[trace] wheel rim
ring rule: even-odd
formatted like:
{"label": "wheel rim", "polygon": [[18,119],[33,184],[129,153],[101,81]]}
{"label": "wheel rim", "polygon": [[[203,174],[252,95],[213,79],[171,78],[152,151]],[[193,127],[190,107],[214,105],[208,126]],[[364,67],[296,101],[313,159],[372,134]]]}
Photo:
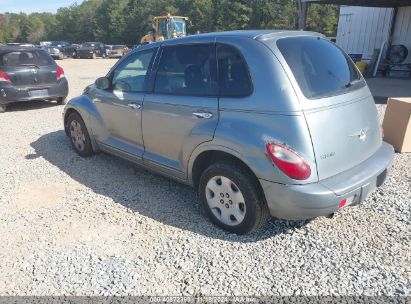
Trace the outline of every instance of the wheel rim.
{"label": "wheel rim", "polygon": [[244,198],[238,186],[233,181],[226,177],[222,176],[215,176],[209,180],[206,186],[206,197],[208,205],[215,217],[225,225],[234,226],[240,224],[244,220],[246,213],[246,206]]}
{"label": "wheel rim", "polygon": [[83,151],[85,147],[85,136],[82,129],[81,125],[78,121],[74,120],[73,120],[70,125],[70,131],[71,139],[74,145],[79,151]]}

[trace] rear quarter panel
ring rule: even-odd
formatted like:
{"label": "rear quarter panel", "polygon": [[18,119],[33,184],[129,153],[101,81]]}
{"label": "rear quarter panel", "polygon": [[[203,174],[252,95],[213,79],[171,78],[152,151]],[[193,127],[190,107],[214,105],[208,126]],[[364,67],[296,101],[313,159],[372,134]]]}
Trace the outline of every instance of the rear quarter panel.
{"label": "rear quarter panel", "polygon": [[[315,159],[308,130],[304,116],[300,114],[289,115],[226,111],[220,111],[220,122],[217,128],[213,144],[220,146],[226,147],[237,152],[240,159],[248,165],[258,178],[278,183],[287,184],[304,184],[318,181]],[[266,144],[269,142],[275,142],[286,145],[297,151],[306,161],[310,165],[312,173],[309,179],[302,181],[298,181],[291,179],[279,170],[272,162],[266,151]]]}

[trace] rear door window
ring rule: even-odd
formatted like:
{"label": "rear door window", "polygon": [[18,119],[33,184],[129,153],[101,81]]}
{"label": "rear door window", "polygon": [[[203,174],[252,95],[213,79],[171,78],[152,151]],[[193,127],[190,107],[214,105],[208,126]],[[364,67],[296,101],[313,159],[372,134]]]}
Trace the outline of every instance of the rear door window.
{"label": "rear door window", "polygon": [[342,94],[359,88],[365,85],[365,81],[362,79],[360,74],[348,56],[338,47],[334,44],[324,39],[317,37],[290,37],[277,40],[277,46],[285,59],[304,95],[309,99],[314,99]]}
{"label": "rear door window", "polygon": [[249,96],[252,92],[253,88],[251,79],[247,64],[246,64],[244,59],[240,52],[235,48],[231,46],[222,44],[218,44],[217,48],[218,70],[220,97],[242,97]]}
{"label": "rear door window", "polygon": [[14,51],[7,53],[3,54],[1,58],[1,62],[3,66],[18,66],[31,65],[46,66],[55,64],[53,59],[48,54],[43,51],[39,50],[29,50],[27,51]]}
{"label": "rear door window", "polygon": [[214,48],[212,44],[191,44],[187,45],[181,45],[164,47],[158,69],[155,84],[155,93],[179,95],[206,96],[217,96],[216,72],[215,63],[213,52]]}

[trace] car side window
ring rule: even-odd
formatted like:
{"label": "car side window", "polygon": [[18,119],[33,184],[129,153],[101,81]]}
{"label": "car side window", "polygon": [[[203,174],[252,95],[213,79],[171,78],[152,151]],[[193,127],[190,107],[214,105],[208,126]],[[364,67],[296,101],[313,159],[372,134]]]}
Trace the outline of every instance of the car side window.
{"label": "car side window", "polygon": [[214,53],[214,45],[208,44],[193,44],[172,46],[164,47],[156,76],[155,87],[155,93],[179,95],[206,96],[217,96],[216,67],[216,63]]}
{"label": "car side window", "polygon": [[135,53],[126,58],[114,71],[112,75],[112,89],[121,91],[126,92],[143,92],[147,90],[147,86],[148,76],[150,70],[153,63],[154,55],[157,49],[152,49]]}
{"label": "car side window", "polygon": [[219,80],[219,93],[221,97],[244,97],[248,96],[252,93],[253,87],[248,67],[241,53],[235,48],[231,46],[222,44],[218,44],[217,47],[218,72]]}

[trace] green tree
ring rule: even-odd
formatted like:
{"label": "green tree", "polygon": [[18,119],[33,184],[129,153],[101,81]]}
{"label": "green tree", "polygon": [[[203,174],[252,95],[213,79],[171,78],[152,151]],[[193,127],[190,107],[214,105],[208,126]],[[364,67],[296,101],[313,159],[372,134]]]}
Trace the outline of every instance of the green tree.
{"label": "green tree", "polygon": [[[23,14],[0,14],[0,42],[11,42],[16,41],[37,43],[41,40],[65,40],[79,43],[96,40],[114,44],[136,44],[150,30],[153,17],[169,13],[173,15],[188,16],[193,25],[187,27],[188,33],[246,29],[296,29],[298,19],[297,0],[155,0],[85,0],[80,5],[76,3],[70,6],[60,8],[56,14],[43,13]],[[307,29],[323,33],[328,36],[335,36],[337,28],[339,11],[338,6],[311,4],[309,10],[307,25]]]}

